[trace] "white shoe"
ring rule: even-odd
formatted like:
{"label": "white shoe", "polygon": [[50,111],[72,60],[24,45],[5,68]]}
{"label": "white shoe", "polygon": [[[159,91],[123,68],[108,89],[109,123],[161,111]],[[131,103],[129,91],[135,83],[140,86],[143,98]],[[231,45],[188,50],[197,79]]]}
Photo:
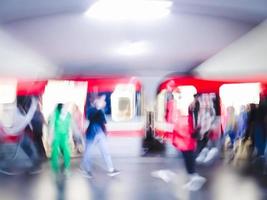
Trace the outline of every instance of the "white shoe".
{"label": "white shoe", "polygon": [[201,151],[196,159],[196,163],[200,164],[203,163],[209,151],[209,149],[205,147],[206,148],[201,149],[203,150]]}
{"label": "white shoe", "polygon": [[198,175],[197,173],[196,175],[195,175],[191,177],[189,182],[184,186],[184,188],[189,190],[190,191],[196,191],[200,190],[205,183],[206,182],[206,178],[203,177]]}
{"label": "white shoe", "polygon": [[203,163],[208,164],[210,164],[215,160],[219,153],[218,149],[214,147],[214,148],[211,149],[208,153],[206,157],[203,162]]}
{"label": "white shoe", "polygon": [[169,170],[159,170],[151,172],[151,175],[152,177],[162,179],[164,182],[168,183],[175,179],[176,178],[176,174],[173,172]]}
{"label": "white shoe", "polygon": [[114,170],[107,173],[107,175],[111,177],[116,176],[120,174],[120,171],[115,169]]}

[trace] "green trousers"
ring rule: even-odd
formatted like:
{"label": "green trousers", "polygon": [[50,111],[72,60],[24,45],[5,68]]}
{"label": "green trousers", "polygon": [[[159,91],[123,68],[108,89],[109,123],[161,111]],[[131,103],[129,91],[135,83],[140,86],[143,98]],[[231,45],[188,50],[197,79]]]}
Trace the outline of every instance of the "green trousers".
{"label": "green trousers", "polygon": [[62,155],[63,155],[64,163],[64,169],[67,170],[70,168],[70,161],[71,159],[69,141],[68,136],[64,134],[56,134],[56,136],[52,144],[51,161],[51,166],[54,172],[56,173],[60,172],[61,166],[60,168],[59,161]]}

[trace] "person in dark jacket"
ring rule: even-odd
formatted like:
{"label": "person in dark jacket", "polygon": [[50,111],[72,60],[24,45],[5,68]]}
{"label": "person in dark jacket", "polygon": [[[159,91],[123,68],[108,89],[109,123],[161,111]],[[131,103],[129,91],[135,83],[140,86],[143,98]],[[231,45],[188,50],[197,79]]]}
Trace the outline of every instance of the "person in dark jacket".
{"label": "person in dark jacket", "polygon": [[108,149],[106,138],[106,121],[105,114],[103,110],[106,106],[105,95],[96,98],[94,102],[92,107],[88,110],[87,117],[90,122],[89,126],[86,132],[86,147],[82,161],[81,166],[83,172],[86,177],[90,178],[92,177],[91,170],[91,159],[90,155],[93,145],[97,145],[100,151],[107,166],[108,174],[110,176],[114,176],[119,174],[120,172],[114,168]]}
{"label": "person in dark jacket", "polygon": [[43,142],[42,138],[43,136],[43,127],[44,121],[45,123],[44,117],[41,111],[40,104],[38,104],[37,109],[35,113],[31,122],[32,130],[34,138],[33,138],[39,155],[41,160],[43,160],[43,161],[47,159],[46,153]]}

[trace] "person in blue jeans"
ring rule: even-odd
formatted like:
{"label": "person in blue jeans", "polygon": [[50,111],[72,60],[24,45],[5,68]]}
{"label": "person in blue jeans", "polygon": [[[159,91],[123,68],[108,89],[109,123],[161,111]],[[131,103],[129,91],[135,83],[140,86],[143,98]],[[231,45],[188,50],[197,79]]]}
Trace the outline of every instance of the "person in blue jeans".
{"label": "person in blue jeans", "polygon": [[237,134],[236,129],[237,125],[235,113],[235,110],[233,106],[229,106],[227,109],[227,116],[225,132],[229,137],[231,142],[231,147],[233,146],[236,139]]}
{"label": "person in blue jeans", "polygon": [[106,137],[106,126],[105,128],[106,120],[105,115],[103,110],[106,106],[105,95],[96,98],[93,104],[93,108],[92,106],[88,111],[87,117],[90,122],[89,126],[86,132],[86,146],[81,165],[81,168],[83,172],[86,177],[90,178],[92,177],[91,168],[91,158],[90,154],[93,146],[96,145],[99,149],[101,153],[107,167],[108,175],[111,176],[115,176],[119,174],[120,174],[120,172],[114,168],[110,154],[108,149]]}

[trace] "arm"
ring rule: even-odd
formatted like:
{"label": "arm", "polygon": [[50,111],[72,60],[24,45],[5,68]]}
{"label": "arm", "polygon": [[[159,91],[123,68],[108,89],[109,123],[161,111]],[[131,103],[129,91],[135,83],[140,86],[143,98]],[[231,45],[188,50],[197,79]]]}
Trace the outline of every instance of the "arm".
{"label": "arm", "polygon": [[101,127],[104,133],[107,133],[106,127],[106,123],[107,123],[105,115],[103,111],[101,110],[99,113],[100,115]]}
{"label": "arm", "polygon": [[[71,117],[70,133],[72,133],[74,135],[82,135],[81,132],[81,130],[80,130],[78,125],[76,121],[72,118]],[[71,134],[70,137],[71,139]]]}
{"label": "arm", "polygon": [[16,115],[17,115],[16,118],[17,120],[14,121],[16,122],[15,126],[8,128],[4,128],[5,131],[12,134],[13,133],[17,133],[25,129],[28,124],[29,124],[33,117],[37,107],[37,100],[34,98],[32,98],[32,101],[31,106],[27,114],[23,116],[17,108]]}
{"label": "arm", "polygon": [[54,137],[55,123],[55,115],[53,114],[49,117],[48,122],[48,144],[51,145]]}

